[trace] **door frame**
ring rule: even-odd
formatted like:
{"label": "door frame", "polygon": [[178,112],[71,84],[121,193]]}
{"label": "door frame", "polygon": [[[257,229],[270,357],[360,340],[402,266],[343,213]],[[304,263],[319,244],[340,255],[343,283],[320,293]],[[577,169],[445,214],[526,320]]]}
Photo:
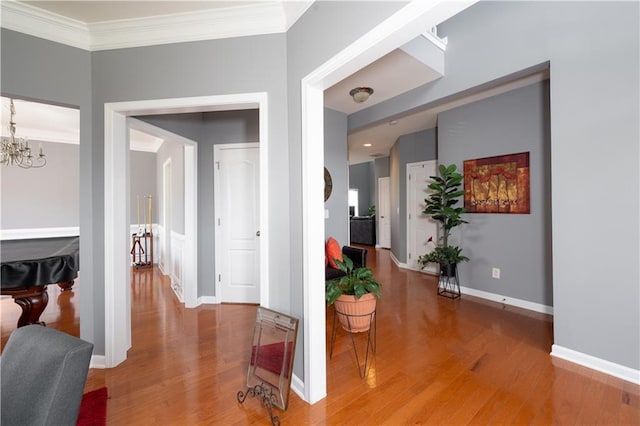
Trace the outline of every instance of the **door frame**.
{"label": "door frame", "polygon": [[380,236],[383,234],[381,230],[382,228],[381,224],[382,222],[381,218],[382,210],[380,207],[381,204],[380,199],[380,189],[383,185],[380,185],[381,181],[386,182],[387,190],[387,202],[389,209],[386,220],[389,221],[389,228],[390,226],[391,215],[390,198],[390,179],[389,175],[384,177],[379,177],[377,183],[377,187],[378,207],[377,211],[378,219],[377,218],[378,234],[377,232],[378,239],[376,247],[387,248],[391,248],[391,236],[389,231],[389,244],[386,246],[382,246]]}
{"label": "door frame", "polygon": [[[268,248],[269,237],[268,226],[268,98],[267,92],[257,92],[226,95],[129,101],[104,104],[104,202],[104,237],[105,241],[104,278],[105,314],[104,318],[105,348],[105,368],[115,367],[127,359],[127,351],[131,346],[131,313],[129,257],[129,202],[127,198],[129,193],[129,146],[127,116],[217,111],[253,108],[259,108],[260,160],[260,200],[261,206],[260,225],[264,235],[261,239],[261,284],[267,289],[269,285],[268,276],[269,269]],[[185,248],[185,259],[197,263],[197,247],[195,237]],[[185,234],[197,231],[197,209],[185,219]],[[194,183],[197,179],[197,168],[194,162],[193,167],[185,168],[185,185]],[[263,291],[261,304],[269,306],[268,291]],[[185,150],[185,157],[196,159],[195,150]],[[197,265],[193,277],[184,277],[197,283]],[[185,201],[198,193],[188,193],[185,187]]]}
{"label": "door frame", "polygon": [[470,6],[478,0],[463,0],[456,2],[445,0],[414,0],[388,18],[305,76],[301,81],[301,122],[302,150],[301,154],[302,186],[302,214],[305,219],[302,223],[303,297],[304,375],[304,400],[312,404],[326,397],[326,340],[323,261],[324,235],[323,176],[321,172],[324,165],[324,141],[323,112],[324,104],[323,91],[393,50]]}
{"label": "door frame", "polygon": [[182,272],[183,300],[186,308],[192,308],[199,305],[198,297],[197,270],[197,246],[198,242],[197,233],[197,142],[132,117],[127,118],[128,127],[146,133],[164,140],[170,140],[183,145],[184,151],[184,226],[185,244],[183,248],[183,268]]}
{"label": "door frame", "polygon": [[[214,217],[219,219],[218,208],[220,202],[219,198],[220,194],[219,170],[216,166],[216,162],[219,161],[220,151],[227,149],[250,148],[260,148],[260,142],[248,142],[246,143],[218,144],[214,144],[213,149],[213,166],[215,167],[214,176]],[[215,270],[217,275],[222,269],[222,244],[220,232],[216,232],[217,228],[214,223],[214,236]],[[215,279],[215,292],[214,303],[222,303],[222,286],[220,280]],[[263,300],[264,287],[260,280],[260,300]],[[262,189],[260,184],[260,191]],[[261,252],[262,247],[259,248]]]}
{"label": "door frame", "polygon": [[[411,200],[409,195],[409,191],[412,184],[409,177],[411,168],[415,166],[429,166],[433,165],[437,173],[438,160],[428,160],[416,162],[406,164],[406,187],[405,191],[406,197],[406,237],[406,251],[407,255],[406,262],[407,269],[420,270],[412,266],[412,262],[410,262],[408,257],[411,252],[412,244],[415,237],[415,233],[409,226],[410,220],[409,216],[411,211]],[[438,241],[436,236],[436,242]]]}

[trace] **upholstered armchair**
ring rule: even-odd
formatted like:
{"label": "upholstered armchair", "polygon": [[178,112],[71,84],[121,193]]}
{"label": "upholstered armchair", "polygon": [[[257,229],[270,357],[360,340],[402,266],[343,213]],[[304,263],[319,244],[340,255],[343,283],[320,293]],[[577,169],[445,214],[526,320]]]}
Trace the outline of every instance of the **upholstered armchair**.
{"label": "upholstered armchair", "polygon": [[27,325],[13,331],[0,357],[0,395],[1,409],[0,422],[1,426],[24,425],[76,425],[93,348],[93,344],[56,330],[38,325]]}

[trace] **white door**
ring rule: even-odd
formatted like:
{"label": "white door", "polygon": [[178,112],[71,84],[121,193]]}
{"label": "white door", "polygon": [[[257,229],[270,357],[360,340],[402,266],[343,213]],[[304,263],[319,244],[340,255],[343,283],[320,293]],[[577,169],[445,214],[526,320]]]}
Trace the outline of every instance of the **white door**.
{"label": "white door", "polygon": [[[432,251],[438,240],[438,232],[437,223],[422,213],[425,207],[425,201],[430,191],[427,187],[430,180],[430,176],[436,175],[436,161],[427,161],[429,162],[412,163],[407,165],[407,240],[408,244],[407,257],[407,264],[409,268],[421,269],[417,262],[418,257]],[[437,273],[437,266],[429,264],[424,270],[430,272]],[[428,243],[429,237],[433,238],[433,243]]]}
{"label": "white door", "polygon": [[391,244],[390,225],[390,184],[389,177],[378,178],[378,203],[379,207],[378,228],[378,243],[380,247],[386,248],[390,248]]}
{"label": "white door", "polygon": [[260,215],[259,192],[259,144],[216,145],[214,152],[216,171],[215,177],[216,245],[216,262],[217,294],[221,302],[242,303],[260,303],[260,290],[259,219]]}

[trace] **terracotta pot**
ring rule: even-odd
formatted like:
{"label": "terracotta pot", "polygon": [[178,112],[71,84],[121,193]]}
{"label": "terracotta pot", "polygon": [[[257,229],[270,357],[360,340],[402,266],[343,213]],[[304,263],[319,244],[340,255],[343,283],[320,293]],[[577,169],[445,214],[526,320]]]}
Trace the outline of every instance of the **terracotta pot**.
{"label": "terracotta pot", "polygon": [[342,295],[338,297],[334,303],[336,314],[344,330],[352,332],[361,332],[368,331],[373,320],[377,299],[372,293],[368,293],[357,299],[351,295]]}

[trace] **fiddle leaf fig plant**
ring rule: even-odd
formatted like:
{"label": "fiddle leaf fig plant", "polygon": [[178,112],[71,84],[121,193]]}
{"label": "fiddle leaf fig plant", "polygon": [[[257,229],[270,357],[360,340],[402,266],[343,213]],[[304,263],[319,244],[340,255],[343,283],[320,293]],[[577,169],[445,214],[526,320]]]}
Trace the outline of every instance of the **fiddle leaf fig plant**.
{"label": "fiddle leaf fig plant", "polygon": [[[447,166],[441,164],[438,168],[439,176],[430,176],[428,187],[432,192],[425,201],[426,205],[423,214],[428,215],[438,223],[440,239],[433,251],[418,258],[418,262],[423,268],[429,263],[437,263],[441,265],[456,264],[469,259],[461,254],[462,249],[456,246],[448,245],[449,237],[452,229],[466,222],[462,216],[467,210],[463,207],[457,205],[464,192],[461,188],[463,175],[457,171],[456,164]],[[433,237],[429,237],[428,242],[433,242]]]}

